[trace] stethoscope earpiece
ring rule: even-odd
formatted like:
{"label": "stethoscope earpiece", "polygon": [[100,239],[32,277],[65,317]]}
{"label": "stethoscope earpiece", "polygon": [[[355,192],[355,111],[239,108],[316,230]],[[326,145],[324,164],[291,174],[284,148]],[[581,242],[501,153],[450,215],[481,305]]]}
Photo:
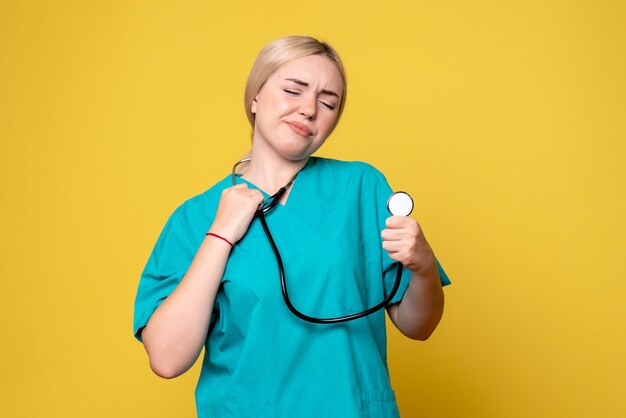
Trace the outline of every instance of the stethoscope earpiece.
{"label": "stethoscope earpiece", "polygon": [[387,208],[392,215],[401,216],[408,216],[413,210],[414,206],[412,198],[405,192],[399,191],[392,194],[389,198],[387,202]]}

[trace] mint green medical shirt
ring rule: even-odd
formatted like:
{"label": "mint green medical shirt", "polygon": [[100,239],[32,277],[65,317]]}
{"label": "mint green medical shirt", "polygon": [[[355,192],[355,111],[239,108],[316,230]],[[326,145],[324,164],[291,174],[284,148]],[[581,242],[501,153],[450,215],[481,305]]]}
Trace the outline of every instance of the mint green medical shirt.
{"label": "mint green medical shirt", "polygon": [[[399,417],[387,367],[385,310],[357,320],[333,325],[308,323],[293,315],[283,302],[276,260],[258,220],[254,219],[243,239],[236,243],[229,257],[214,304],[196,396],[197,413],[200,418],[322,418]],[[350,314],[378,304],[394,285],[397,265],[381,247],[381,232],[389,215],[385,205],[392,191],[383,175],[369,164],[311,157],[296,179],[285,206],[278,204],[267,216],[267,222],[283,259],[287,284],[292,302],[300,311],[311,316],[332,317]],[[169,218],[142,273],[135,302],[134,331],[137,338],[153,312],[182,279],[213,220],[222,190],[233,185],[228,176],[207,191],[184,202]],[[400,287],[392,303],[399,302],[407,289],[411,273],[405,268]],[[450,283],[444,271],[438,266],[442,285]]]}

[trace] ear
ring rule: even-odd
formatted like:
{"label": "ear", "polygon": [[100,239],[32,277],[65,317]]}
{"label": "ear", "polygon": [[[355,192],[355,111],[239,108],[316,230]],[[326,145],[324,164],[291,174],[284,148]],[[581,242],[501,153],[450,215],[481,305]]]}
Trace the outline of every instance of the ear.
{"label": "ear", "polygon": [[257,98],[255,97],[252,102],[251,107],[251,112],[252,114],[256,114],[257,110]]}

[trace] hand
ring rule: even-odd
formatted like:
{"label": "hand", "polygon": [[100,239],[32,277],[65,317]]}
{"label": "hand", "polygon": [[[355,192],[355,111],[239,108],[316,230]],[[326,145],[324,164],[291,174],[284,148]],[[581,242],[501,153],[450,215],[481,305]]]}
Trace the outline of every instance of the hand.
{"label": "hand", "polygon": [[431,269],[436,269],[435,256],[430,246],[426,240],[420,227],[417,221],[409,217],[401,216],[390,216],[386,221],[387,228],[382,231],[381,236],[383,240],[382,248],[388,251],[389,257],[394,260],[401,262],[406,268],[418,274],[430,273]]}
{"label": "hand", "polygon": [[251,189],[245,184],[239,184],[223,190],[217,210],[215,218],[209,232],[213,232],[229,240],[233,244],[238,241],[244,236],[255,213],[264,198],[261,192],[255,189]]}

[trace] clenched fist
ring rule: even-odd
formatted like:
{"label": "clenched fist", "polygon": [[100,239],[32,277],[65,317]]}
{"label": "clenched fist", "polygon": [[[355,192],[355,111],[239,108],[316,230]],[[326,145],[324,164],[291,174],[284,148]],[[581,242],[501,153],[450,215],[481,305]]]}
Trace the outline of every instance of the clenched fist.
{"label": "clenched fist", "polygon": [[259,207],[264,198],[261,192],[255,189],[249,188],[247,184],[239,184],[223,190],[217,210],[215,218],[209,232],[215,233],[227,239],[232,243],[239,241],[245,234],[254,216],[255,212]]}
{"label": "clenched fist", "polygon": [[426,240],[420,227],[417,221],[409,217],[401,216],[390,216],[386,221],[386,228],[382,231],[381,236],[383,240],[382,248],[388,251],[389,257],[400,262],[407,268],[413,272],[420,274],[429,273],[432,269],[436,269],[435,256],[430,246]]}

